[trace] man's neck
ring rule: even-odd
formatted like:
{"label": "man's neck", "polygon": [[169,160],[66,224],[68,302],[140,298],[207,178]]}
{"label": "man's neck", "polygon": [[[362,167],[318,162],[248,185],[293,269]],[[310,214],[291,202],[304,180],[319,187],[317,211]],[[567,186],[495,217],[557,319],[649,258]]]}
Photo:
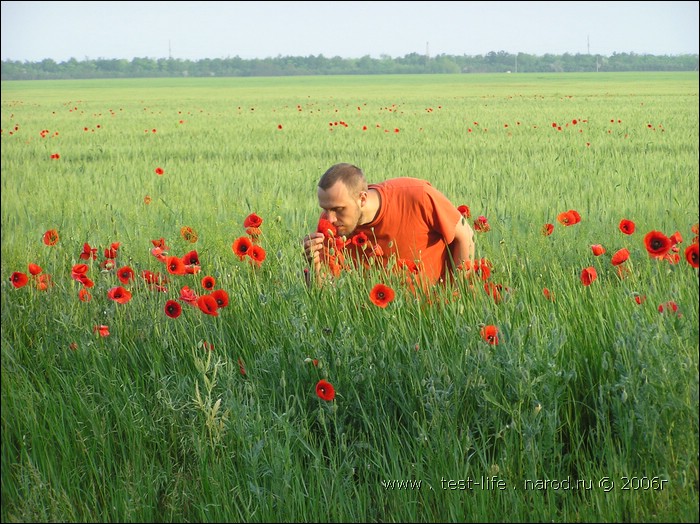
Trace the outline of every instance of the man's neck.
{"label": "man's neck", "polygon": [[365,205],[363,209],[362,216],[361,225],[364,225],[373,222],[376,217],[377,216],[381,206],[381,198],[379,192],[375,189],[369,189],[367,193],[367,200]]}

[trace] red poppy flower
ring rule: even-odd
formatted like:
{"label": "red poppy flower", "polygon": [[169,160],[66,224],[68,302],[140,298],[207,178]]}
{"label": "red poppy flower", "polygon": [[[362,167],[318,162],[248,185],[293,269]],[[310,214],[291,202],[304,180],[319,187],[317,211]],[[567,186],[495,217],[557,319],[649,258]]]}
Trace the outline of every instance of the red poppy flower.
{"label": "red poppy flower", "polygon": [[89,244],[88,243],[84,243],[83,247],[83,251],[79,256],[81,259],[85,260],[89,260],[91,259],[96,260],[97,258],[97,248],[91,248]]}
{"label": "red poppy flower", "polygon": [[253,244],[249,237],[240,237],[233,242],[232,247],[233,252],[238,256],[241,261],[244,257],[248,255],[248,251],[252,248]]}
{"label": "red poppy flower", "polygon": [[408,259],[402,259],[397,260],[397,267],[404,270],[409,273],[418,274],[418,268],[417,264],[413,261]]}
{"label": "red poppy flower", "polygon": [[224,289],[219,289],[214,291],[209,295],[216,300],[218,308],[223,308],[229,305],[229,295]]}
{"label": "red poppy flower", "polygon": [[84,287],[88,288],[92,288],[94,285],[94,281],[88,277],[87,276],[86,274],[75,273],[71,273],[72,278],[77,281],[81,283]]}
{"label": "red poppy flower", "polygon": [[140,273],[143,279],[147,284],[162,284],[167,283],[167,278],[163,277],[160,273],[155,273],[149,270],[144,270]]}
{"label": "red poppy flower", "polygon": [[318,223],[316,231],[324,234],[324,237],[327,239],[337,236],[337,230],[336,226],[332,224],[328,219],[320,218]]}
{"label": "red poppy flower", "polygon": [[363,248],[368,245],[369,240],[365,232],[358,232],[358,233],[354,235],[351,239],[351,243],[355,246],[365,249]]}
{"label": "red poppy flower", "polygon": [[168,251],[170,248],[166,245],[166,241],[162,236],[160,239],[156,239],[152,240],[151,241],[154,247],[159,248],[164,251]]}
{"label": "red poppy flower", "polygon": [[651,231],[645,235],[644,240],[645,247],[651,257],[663,258],[670,250],[673,244],[669,238],[661,232],[657,231]]}
{"label": "red poppy flower", "polygon": [[196,243],[198,239],[198,235],[196,231],[192,228],[188,226],[182,226],[180,233],[182,238],[187,242],[192,243]]}
{"label": "red poppy flower", "polygon": [[580,221],[580,216],[575,210],[570,210],[565,212],[560,213],[557,217],[558,222],[565,226],[570,226],[576,224]]}
{"label": "red poppy flower", "polygon": [[490,224],[485,216],[481,215],[474,221],[473,225],[474,231],[479,232],[486,232],[490,231]]}
{"label": "red poppy flower", "polygon": [[494,325],[487,325],[481,328],[480,333],[482,339],[492,345],[496,345],[499,343],[498,334],[498,327]]}
{"label": "red poppy flower", "polygon": [[633,221],[626,219],[622,219],[619,225],[619,228],[622,233],[629,235],[633,234],[635,230],[635,224]]}
{"label": "red poppy flower", "polygon": [[266,253],[265,249],[258,245],[253,245],[248,252],[248,254],[250,257],[259,267],[266,258]]}
{"label": "red poppy flower", "polygon": [[594,267],[590,266],[583,269],[580,276],[581,281],[584,286],[588,286],[597,279],[597,272]]}
{"label": "red poppy flower", "polygon": [[134,270],[128,266],[124,266],[117,271],[117,276],[122,284],[127,284],[134,279]]}
{"label": "red poppy flower", "polygon": [[394,290],[392,288],[380,283],[374,286],[370,292],[370,299],[373,303],[379,307],[384,308],[391,302],[392,302],[395,296]]}
{"label": "red poppy flower", "polygon": [[195,265],[196,266],[201,266],[200,261],[198,256],[198,252],[196,250],[192,250],[184,255],[182,259],[183,264],[187,266]]}
{"label": "red poppy flower", "polygon": [[383,251],[382,247],[378,244],[374,244],[376,245],[371,246],[371,251],[368,256],[381,257],[383,256]]}
{"label": "red poppy flower", "polygon": [[255,227],[249,227],[245,229],[247,235],[251,237],[251,239],[255,242],[258,240],[262,233],[262,232],[261,228]]}
{"label": "red poppy flower", "polygon": [[333,385],[325,379],[320,379],[317,384],[315,388],[317,396],[323,400],[328,401],[332,401],[335,397],[336,393]]}
{"label": "red poppy flower", "polygon": [[117,242],[110,244],[110,247],[105,249],[104,252],[104,257],[108,259],[115,259],[117,256],[117,252],[120,245],[121,244]]}
{"label": "red poppy flower", "polygon": [[153,247],[155,248],[151,249],[151,254],[158,260],[164,263],[168,262],[167,261],[167,252],[162,249],[159,247]]}
{"label": "red poppy flower", "polygon": [[182,259],[176,256],[169,256],[166,260],[166,265],[167,269],[170,274],[179,275],[184,275],[186,272],[185,265],[182,260]]}
{"label": "red poppy flower", "polygon": [[185,274],[191,274],[195,275],[199,273],[201,269],[201,266],[193,265],[186,265],[185,268]]}
{"label": "red poppy flower", "polygon": [[117,286],[112,288],[108,292],[108,297],[118,303],[123,304],[128,302],[132,297],[131,292],[121,286]]}
{"label": "red poppy flower", "polygon": [[544,236],[548,236],[552,234],[554,230],[554,224],[548,223],[546,223],[542,228],[542,233]]}
{"label": "red poppy flower", "polygon": [[110,335],[109,328],[108,326],[104,325],[95,325],[93,329],[94,332],[98,334],[102,337],[106,337]]}
{"label": "red poppy flower", "polygon": [[71,277],[82,284],[86,287],[93,287],[94,283],[87,275],[88,267],[86,264],[77,264],[72,267],[71,273]]}
{"label": "red poppy flower", "polygon": [[661,314],[665,311],[670,312],[677,312],[678,310],[678,305],[673,301],[669,301],[664,304],[660,304],[658,307],[658,310]]}
{"label": "red poppy flower", "polygon": [[680,255],[677,253],[671,253],[669,252],[662,258],[666,260],[671,264],[678,264],[680,261]]}
{"label": "red poppy flower", "polygon": [[600,244],[596,244],[591,246],[592,254],[593,252],[594,256],[599,256],[605,253],[606,251],[604,247]]}
{"label": "red poppy flower", "polygon": [[466,205],[459,205],[457,208],[461,215],[466,218],[469,219],[471,218],[471,213],[470,208]]}
{"label": "red poppy flower", "polygon": [[497,284],[490,282],[484,282],[484,289],[487,294],[492,297],[495,303],[498,304],[500,303],[502,299],[501,292],[503,288],[502,284]]}
{"label": "red poppy flower", "polygon": [[671,235],[670,240],[672,244],[676,245],[682,243],[683,239],[681,234],[678,230]]}
{"label": "red poppy flower", "polygon": [[35,276],[41,273],[42,272],[42,268],[38,265],[34,263],[29,263],[28,266],[29,273],[33,276]]}
{"label": "red poppy flower", "polygon": [[197,300],[197,305],[202,312],[208,315],[214,316],[218,316],[218,302],[213,296],[209,295],[201,295]]}
{"label": "red poppy flower", "polygon": [[86,264],[83,263],[79,264],[75,264],[72,268],[71,273],[76,275],[81,274],[86,274],[89,268],[90,267]]}
{"label": "red poppy flower", "polygon": [[547,288],[543,288],[543,293],[546,299],[552,301],[554,301],[554,296],[552,292]]}
{"label": "red poppy flower", "polygon": [[209,290],[213,290],[215,287],[216,281],[214,277],[212,276],[206,276],[201,279],[201,284],[203,288]]}
{"label": "red poppy flower", "polygon": [[83,288],[79,290],[78,296],[80,301],[85,302],[89,302],[92,298],[92,296],[88,290],[84,288]]}
{"label": "red poppy flower", "polygon": [[646,296],[644,295],[635,295],[634,298],[635,302],[640,305],[644,303],[646,300]]}
{"label": "red poppy flower", "polygon": [[612,257],[611,261],[614,266],[618,266],[628,260],[630,253],[627,248],[622,248],[615,253]]}
{"label": "red poppy flower", "polygon": [[191,289],[187,286],[182,286],[179,299],[190,304],[195,305],[198,299],[198,295]]}
{"label": "red poppy flower", "polygon": [[13,286],[18,289],[24,287],[28,282],[28,277],[25,273],[21,272],[13,272],[9,279]]}
{"label": "red poppy flower", "polygon": [[327,260],[328,266],[330,270],[332,275],[337,278],[340,274],[343,268],[343,267],[338,261],[338,256],[329,256]]}
{"label": "red poppy flower", "polygon": [[50,275],[46,274],[41,274],[36,276],[35,281],[35,286],[38,290],[42,291],[46,291],[50,286],[54,286]]}
{"label": "red poppy flower", "polygon": [[698,243],[693,243],[688,246],[685,250],[685,258],[690,265],[695,268],[699,268],[699,247]]}
{"label": "red poppy flower", "polygon": [[173,300],[168,300],[165,305],[165,312],[168,317],[173,318],[178,318],[180,315],[182,310],[181,306],[177,301]]}
{"label": "red poppy flower", "polygon": [[250,213],[244,220],[243,226],[246,228],[252,227],[253,228],[258,228],[262,226],[263,219],[255,213]]}
{"label": "red poppy flower", "polygon": [[345,248],[346,244],[346,241],[344,241],[343,237],[336,237],[335,240],[335,249],[339,251],[341,251]]}
{"label": "red poppy flower", "polygon": [[157,167],[156,169],[155,167],[155,172],[158,176],[162,176],[164,173],[164,172],[163,168],[159,167]]}
{"label": "red poppy flower", "polygon": [[[485,258],[480,258],[482,259],[475,260],[472,266],[474,273],[480,275],[482,280],[488,280],[491,274],[491,262]],[[468,267],[469,263],[467,260],[465,265]]]}
{"label": "red poppy flower", "polygon": [[56,244],[59,240],[59,235],[56,229],[50,229],[45,232],[43,236],[43,243],[48,246],[52,246]]}

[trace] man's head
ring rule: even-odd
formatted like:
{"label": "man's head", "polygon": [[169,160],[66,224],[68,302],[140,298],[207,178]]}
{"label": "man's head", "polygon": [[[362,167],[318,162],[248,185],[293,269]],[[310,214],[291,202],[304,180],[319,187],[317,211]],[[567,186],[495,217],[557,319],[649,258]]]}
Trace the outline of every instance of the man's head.
{"label": "man's head", "polygon": [[339,236],[349,236],[362,222],[362,208],[366,205],[368,186],[362,170],[354,165],[347,163],[339,163],[329,168],[320,179],[318,185],[318,197],[319,205],[324,211],[324,216],[337,227]]}

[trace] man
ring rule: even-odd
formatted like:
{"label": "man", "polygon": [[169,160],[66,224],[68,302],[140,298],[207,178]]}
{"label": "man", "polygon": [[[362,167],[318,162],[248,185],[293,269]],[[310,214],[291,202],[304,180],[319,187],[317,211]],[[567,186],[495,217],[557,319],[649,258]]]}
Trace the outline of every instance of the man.
{"label": "man", "polygon": [[[355,263],[379,260],[383,267],[407,267],[415,271],[419,279],[426,284],[434,284],[444,280],[457,267],[470,267],[474,257],[474,231],[453,204],[427,181],[408,177],[390,179],[381,183],[368,185],[361,169],[349,163],[339,163],[329,168],[320,179],[318,185],[318,202],[323,211],[321,219],[332,225],[336,236],[345,239],[343,251],[348,251]],[[318,231],[303,238],[304,253],[319,281],[322,271],[322,255],[326,241],[324,232]]]}

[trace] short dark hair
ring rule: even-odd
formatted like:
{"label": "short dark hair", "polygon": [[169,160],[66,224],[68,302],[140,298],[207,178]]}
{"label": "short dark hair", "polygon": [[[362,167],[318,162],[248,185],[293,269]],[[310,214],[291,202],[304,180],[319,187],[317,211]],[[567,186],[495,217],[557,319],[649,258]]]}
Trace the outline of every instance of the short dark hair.
{"label": "short dark hair", "polygon": [[367,183],[362,169],[350,163],[339,163],[332,166],[323,174],[318,183],[318,187],[324,191],[330,189],[337,181],[342,181],[351,193],[357,195],[362,191],[367,191]]}

